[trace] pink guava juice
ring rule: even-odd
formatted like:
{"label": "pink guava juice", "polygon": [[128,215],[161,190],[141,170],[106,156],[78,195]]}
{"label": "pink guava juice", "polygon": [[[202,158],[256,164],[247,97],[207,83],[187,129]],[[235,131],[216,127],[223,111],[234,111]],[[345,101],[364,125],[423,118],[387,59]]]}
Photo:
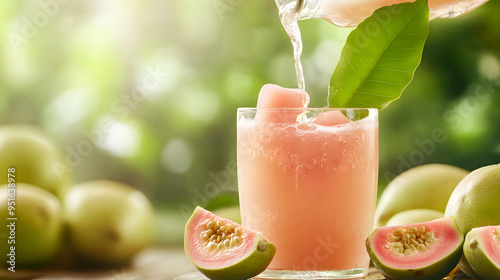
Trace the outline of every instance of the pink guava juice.
{"label": "pink guava juice", "polygon": [[[243,225],[262,232],[277,248],[276,254],[268,269],[273,270],[310,270],[314,271],[335,270],[366,269],[369,264],[369,257],[365,248],[365,240],[373,229],[373,224],[376,199],[378,168],[378,111],[374,109],[278,109],[282,115],[287,110],[301,111],[295,122],[281,121],[277,117],[270,122],[258,118],[259,114],[273,115],[272,109],[247,109],[243,108],[238,111],[237,145],[239,196]],[[321,121],[321,117],[330,111],[340,115],[348,121],[335,124]],[[364,118],[349,120],[343,116],[360,110],[364,110]]]}

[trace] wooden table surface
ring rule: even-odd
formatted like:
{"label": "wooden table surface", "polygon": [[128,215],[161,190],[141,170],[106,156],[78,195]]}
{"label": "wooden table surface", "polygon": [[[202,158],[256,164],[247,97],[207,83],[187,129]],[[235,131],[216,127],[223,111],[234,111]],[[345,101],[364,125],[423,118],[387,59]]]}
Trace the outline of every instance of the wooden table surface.
{"label": "wooden table surface", "polygon": [[38,270],[34,271],[18,270],[13,273],[3,268],[0,272],[0,280],[34,279],[39,280],[172,280],[182,275],[196,270],[186,257],[183,248],[152,248],[138,255],[130,267],[126,268],[87,271],[55,270]]}
{"label": "wooden table surface", "polygon": [[[53,270],[23,271],[19,270],[13,273],[3,269],[0,273],[0,280],[30,279],[43,280],[208,280],[203,275],[198,272],[186,257],[182,248],[154,248],[145,251],[136,258],[132,265],[128,268],[107,270],[89,271],[73,271]],[[371,268],[368,276],[363,279],[367,280],[380,280],[387,279],[374,268]],[[455,271],[443,279],[450,280],[455,280],[470,279],[459,271]]]}

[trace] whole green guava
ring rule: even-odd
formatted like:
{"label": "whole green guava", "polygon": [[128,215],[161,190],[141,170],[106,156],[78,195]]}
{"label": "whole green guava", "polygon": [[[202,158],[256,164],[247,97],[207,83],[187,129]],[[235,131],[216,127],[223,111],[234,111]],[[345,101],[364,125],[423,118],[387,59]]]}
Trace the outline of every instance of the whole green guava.
{"label": "whole green guava", "polygon": [[409,169],[402,173],[392,180],[382,194],[378,202],[375,214],[375,227],[379,227],[384,225],[395,215],[406,210],[419,209],[429,209],[444,212],[449,198],[451,194],[457,185],[469,172],[458,167],[444,164],[426,164]]}
{"label": "whole green guava", "polygon": [[2,221],[2,226],[0,226],[0,260],[1,266],[27,268],[35,268],[47,265],[52,261],[59,251],[61,247],[63,236],[63,220],[62,207],[58,198],[51,193],[43,189],[30,185],[22,183],[16,183],[14,188],[6,185],[0,186],[0,221]]}
{"label": "whole green guava", "polygon": [[136,254],[150,245],[154,238],[154,212],[151,204],[144,194],[130,186],[117,182],[101,180],[88,182],[77,185],[69,190],[64,200],[65,212],[65,218],[68,229],[70,243],[79,255],[92,262],[105,266],[118,266],[128,264]]}
{"label": "whole green guava", "polygon": [[[0,127],[0,172],[6,172],[10,167],[15,169],[16,182],[30,184],[44,189],[54,194],[61,199],[72,181],[72,168],[66,164],[64,156],[62,152],[54,142],[38,128],[26,125],[8,125]],[[0,185],[9,183],[7,176],[0,176]]]}

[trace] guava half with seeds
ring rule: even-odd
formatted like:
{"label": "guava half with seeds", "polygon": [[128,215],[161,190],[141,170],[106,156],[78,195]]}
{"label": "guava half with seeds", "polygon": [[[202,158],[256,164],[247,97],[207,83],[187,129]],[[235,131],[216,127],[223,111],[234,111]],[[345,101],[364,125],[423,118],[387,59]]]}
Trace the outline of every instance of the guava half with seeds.
{"label": "guava half with seeds", "polygon": [[474,228],[467,234],[464,245],[464,255],[469,264],[477,275],[483,279],[500,279],[500,226],[485,226],[487,227]]}
{"label": "guava half with seeds", "polygon": [[384,226],[376,229],[368,238],[366,242],[367,250],[373,263],[384,275],[393,280],[406,279],[406,280],[419,279],[440,279],[446,276],[458,263],[462,254],[462,249],[464,240],[464,236],[458,227],[454,218],[451,216],[427,222],[396,226]]}
{"label": "guava half with seeds", "polygon": [[186,255],[199,271],[212,280],[240,280],[248,279],[257,275],[264,271],[270,263],[275,254],[276,250],[275,246],[271,243],[259,232],[242,226],[232,221],[220,217],[200,207],[196,207],[193,214],[187,222],[185,231],[184,244]]}

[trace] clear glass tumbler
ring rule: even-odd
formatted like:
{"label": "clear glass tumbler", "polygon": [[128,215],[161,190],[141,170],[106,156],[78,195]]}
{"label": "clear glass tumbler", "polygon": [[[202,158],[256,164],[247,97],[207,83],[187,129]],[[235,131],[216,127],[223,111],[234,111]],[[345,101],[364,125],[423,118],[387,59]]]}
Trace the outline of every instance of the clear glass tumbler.
{"label": "clear glass tumbler", "polygon": [[332,109],[328,108],[284,109],[239,108],[237,116],[237,154],[239,195],[243,225],[262,232],[277,248],[276,255],[266,271],[257,278],[264,279],[335,279],[361,277],[366,275],[369,264],[369,258],[365,246],[365,240],[372,231],[376,201],[378,169],[378,109]]}

